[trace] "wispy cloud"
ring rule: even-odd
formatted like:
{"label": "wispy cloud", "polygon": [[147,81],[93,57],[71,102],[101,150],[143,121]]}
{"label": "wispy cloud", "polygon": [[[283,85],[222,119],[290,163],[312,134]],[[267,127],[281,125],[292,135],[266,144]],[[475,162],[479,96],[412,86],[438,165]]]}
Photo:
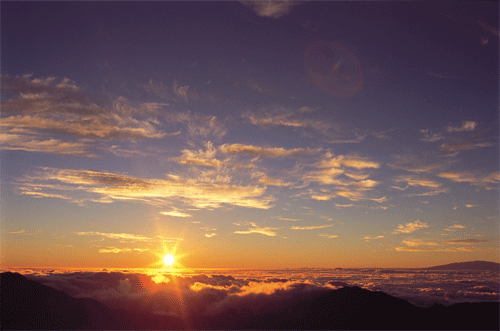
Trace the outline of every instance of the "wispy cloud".
{"label": "wispy cloud", "polygon": [[410,247],[425,246],[440,246],[440,244],[433,242],[424,241],[421,239],[406,239],[401,241]]}
{"label": "wispy cloud", "polygon": [[462,125],[463,126],[457,127],[448,126],[446,129],[447,132],[457,132],[468,131],[472,131],[477,127],[477,123],[473,121],[464,121],[463,120]]}
{"label": "wispy cloud", "polygon": [[303,111],[304,107],[297,110],[291,110],[284,107],[274,106],[275,107],[263,108],[256,112],[250,111],[245,112],[240,116],[245,120],[246,120],[252,124],[264,128],[268,128],[276,126],[282,126],[294,128],[311,129],[314,131],[324,134],[328,134],[333,125],[330,123],[320,120],[316,120],[308,116],[304,116],[304,114],[309,114],[311,111]]}
{"label": "wispy cloud", "polygon": [[412,175],[405,175],[403,176],[399,176],[393,180],[395,181],[393,182],[400,183],[405,183],[410,186],[414,187],[416,186],[428,188],[438,188],[442,185],[432,180],[431,180]]}
{"label": "wispy cloud", "polygon": [[477,239],[474,238],[470,239],[458,239],[448,240],[444,240],[442,241],[448,244],[475,244],[479,243],[488,242],[488,240],[484,239]]}
{"label": "wispy cloud", "polygon": [[365,135],[361,136],[356,137],[358,138],[353,139],[337,140],[333,140],[327,142],[329,143],[335,144],[344,143],[358,143],[362,141],[367,136]]}
{"label": "wispy cloud", "polygon": [[384,238],[384,236],[382,235],[378,235],[380,236],[366,236],[362,239],[367,240],[375,240]]}
{"label": "wispy cloud", "polygon": [[105,238],[114,239],[126,240],[133,241],[138,241],[145,242],[153,240],[152,238],[147,237],[140,235],[131,234],[125,233],[105,233],[90,231],[92,232],[75,232],[75,234],[83,236],[100,236]]}
{"label": "wispy cloud", "polygon": [[96,158],[100,157],[95,153],[97,145],[92,140],[84,139],[69,141],[51,138],[40,138],[36,135],[22,134],[14,134],[6,132],[0,134],[0,141],[1,149],[6,150],[20,150],[30,152],[35,152],[73,156],[89,158]]}
{"label": "wispy cloud", "polygon": [[253,79],[249,79],[247,83],[247,87],[251,89],[260,93],[265,94],[271,95],[275,93],[274,92],[272,89],[264,87],[258,84]]}
{"label": "wispy cloud", "polygon": [[2,117],[0,123],[2,130],[1,143],[2,149],[17,150],[84,157],[97,157],[99,152],[113,152],[108,145],[110,140],[131,141],[136,141],[162,138],[179,134],[180,131],[168,132],[162,131],[158,116],[158,110],[162,105],[151,103],[133,104],[123,97],[119,97],[111,102],[97,101],[88,96],[73,82],[66,78],[61,80],[54,77],[42,78],[32,78],[30,74],[16,77],[2,76],[2,91],[5,95],[2,102]]}
{"label": "wispy cloud", "polygon": [[352,204],[337,204],[336,202],[335,206],[340,208],[344,208],[353,207],[356,205]]}
{"label": "wispy cloud", "polygon": [[459,151],[463,150],[467,150],[486,147],[490,147],[495,145],[495,143],[491,141],[461,140],[459,140],[454,142],[442,144],[440,147],[441,150],[451,152]]}
{"label": "wispy cloud", "polygon": [[206,232],[205,237],[210,238],[211,238],[217,235],[216,233],[207,233]]}
{"label": "wispy cloud", "polygon": [[289,182],[285,182],[279,179],[270,178],[266,176],[262,176],[259,180],[258,182],[261,184],[272,186],[282,187],[286,187],[291,185],[293,183]]}
{"label": "wispy cloud", "polygon": [[458,229],[465,229],[466,227],[466,226],[459,224],[454,224],[454,225],[449,227],[444,230],[449,231],[456,231]]}
{"label": "wispy cloud", "polygon": [[166,101],[170,101],[178,103],[184,103],[195,100],[199,98],[198,94],[194,91],[190,90],[188,85],[184,85],[179,84],[175,79],[172,84],[173,85],[165,84],[161,81],[156,81],[152,79],[147,83],[141,86],[145,91],[158,98]]}
{"label": "wispy cloud", "polygon": [[130,140],[155,139],[164,137],[169,134],[159,130],[156,126],[157,121],[140,105],[135,106],[125,99],[121,97],[108,104],[100,104],[82,95],[79,88],[73,84],[68,84],[69,80],[65,79],[59,82],[53,77],[42,79],[31,79],[30,75],[7,77],[2,76],[2,90],[8,91],[13,97],[2,103],[2,111],[9,116],[2,117],[1,127],[31,128],[43,134],[43,130],[73,136],[104,139]]}
{"label": "wispy cloud", "polygon": [[181,123],[185,125],[187,129],[188,134],[193,137],[201,137],[207,139],[214,139],[219,140],[228,133],[228,129],[223,121],[219,120],[216,116],[212,116],[197,114],[192,114],[189,112],[185,112],[181,113],[176,113],[165,115],[167,119],[169,119],[175,122]]}
{"label": "wispy cloud", "polygon": [[500,172],[494,172],[486,175],[467,172],[445,172],[437,174],[440,177],[445,178],[455,182],[462,183],[468,183],[471,185],[484,188],[484,189],[489,190],[497,188],[500,182]]}
{"label": "wispy cloud", "polygon": [[25,229],[24,228],[18,231],[9,231],[10,234],[23,234],[25,233]]}
{"label": "wispy cloud", "polygon": [[168,216],[177,217],[181,217],[183,218],[188,217],[192,217],[192,215],[190,214],[185,213],[175,210],[171,211],[164,211],[160,212],[160,214]]}
{"label": "wispy cloud", "polygon": [[243,231],[234,231],[235,234],[260,234],[268,236],[275,236],[277,235],[275,231],[273,231],[278,229],[279,228],[267,227],[261,227],[256,224],[252,222],[249,223],[252,227],[247,230]]}
{"label": "wispy cloud", "polygon": [[423,228],[428,228],[428,224],[418,220],[412,223],[407,223],[404,225],[400,224],[393,232],[393,234],[406,233],[411,233]]}
{"label": "wispy cloud", "polygon": [[290,227],[290,229],[295,230],[312,230],[324,228],[331,227],[334,225],[332,224],[323,224],[325,225],[310,226],[306,226],[300,227],[302,226],[296,226]]}
{"label": "wispy cloud", "polygon": [[323,159],[318,164],[314,165],[319,168],[338,168],[342,166],[358,169],[374,168],[376,169],[380,167],[379,163],[371,160],[367,157],[365,157],[354,155],[338,155],[336,156],[329,152],[324,155]]}
{"label": "wispy cloud", "polygon": [[278,217],[279,220],[288,221],[300,221],[300,219],[294,219],[290,218]]}
{"label": "wispy cloud", "polygon": [[102,248],[97,251],[100,253],[113,253],[117,254],[118,253],[129,252],[133,252],[133,251],[142,253],[151,250],[148,248],[131,248],[125,247],[127,248],[105,247],[107,248]]}
{"label": "wispy cloud", "polygon": [[436,171],[444,169],[446,167],[446,163],[441,162],[437,163],[428,163],[425,159],[411,155],[392,155],[396,162],[388,164],[391,168],[404,170],[409,172],[424,173],[432,173]]}
{"label": "wispy cloud", "polygon": [[[379,198],[368,196],[366,193],[381,183],[370,179],[366,173],[356,173],[356,171],[361,171],[367,169],[376,169],[380,167],[379,163],[373,161],[368,158],[355,155],[334,155],[329,152],[322,156],[321,160],[311,165],[312,169],[302,173],[301,178],[306,182],[316,182],[322,185],[327,185],[333,188],[328,190],[323,189],[319,192],[311,191],[310,195],[312,199],[326,201],[338,196],[347,198],[352,201],[367,200],[377,201]],[[341,178],[345,174],[348,179]],[[354,172],[350,171],[355,168]]]}
{"label": "wispy cloud", "polygon": [[290,157],[297,157],[309,155],[318,154],[321,150],[320,148],[316,149],[305,148],[285,149],[281,147],[263,147],[250,145],[236,144],[225,144],[218,147],[222,153],[238,154],[242,154],[247,155],[252,157],[275,158],[279,157],[283,158]]}
{"label": "wispy cloud", "polygon": [[491,33],[498,37],[499,35],[500,37],[500,33],[498,29],[484,22],[480,17],[476,22],[483,30]]}
{"label": "wispy cloud", "polygon": [[133,250],[129,248],[125,248],[107,247],[109,248],[105,248],[99,249],[99,253],[117,253],[126,252],[130,252]]}
{"label": "wispy cloud", "polygon": [[331,239],[338,238],[338,235],[322,234],[318,234],[318,236],[325,237]]}
{"label": "wispy cloud", "polygon": [[182,156],[173,158],[172,159],[182,164],[190,164],[207,166],[212,167],[220,167],[223,162],[216,158],[217,150],[210,141],[205,144],[206,148],[204,151],[200,149],[196,151],[194,150],[190,150],[186,149],[182,150]]}
{"label": "wispy cloud", "polygon": [[[470,244],[478,243],[474,239],[470,240],[447,240],[441,241],[446,244],[450,244],[453,246],[444,246],[438,242],[425,241],[421,239],[406,239],[402,241],[407,247],[395,247],[395,251],[408,252],[472,252],[481,250],[481,247],[470,247]],[[469,246],[469,247],[457,247],[458,244],[465,244]]]}
{"label": "wispy cloud", "polygon": [[420,140],[428,142],[435,142],[445,138],[439,133],[433,133],[428,129],[421,129],[420,132],[421,134],[422,132],[423,136]]}

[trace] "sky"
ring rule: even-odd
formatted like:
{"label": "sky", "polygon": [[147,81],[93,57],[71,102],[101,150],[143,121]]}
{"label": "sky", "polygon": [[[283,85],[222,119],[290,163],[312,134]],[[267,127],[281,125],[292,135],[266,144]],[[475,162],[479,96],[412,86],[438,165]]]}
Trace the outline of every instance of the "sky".
{"label": "sky", "polygon": [[1,258],[3,267],[74,267],[133,268],[162,267],[163,255],[173,254],[178,268],[421,267],[472,260],[499,261],[499,3],[459,2],[74,2],[1,2]]}

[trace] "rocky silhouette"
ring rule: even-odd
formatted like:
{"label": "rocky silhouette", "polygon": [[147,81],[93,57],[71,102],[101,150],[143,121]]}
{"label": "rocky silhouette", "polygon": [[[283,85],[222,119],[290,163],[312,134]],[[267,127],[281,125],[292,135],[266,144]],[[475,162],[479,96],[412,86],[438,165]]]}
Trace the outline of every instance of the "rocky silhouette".
{"label": "rocky silhouette", "polygon": [[429,308],[421,308],[382,292],[375,292],[356,287],[346,286],[336,290],[328,290],[286,299],[280,302],[251,309],[236,306],[211,314],[186,315],[181,318],[154,314],[150,312],[108,308],[94,299],[78,299],[52,288],[26,278],[19,274],[7,272],[1,274],[1,329],[37,329],[41,330],[52,329],[359,329],[412,329],[499,330],[499,302],[467,303],[460,303],[449,306],[435,305]]}

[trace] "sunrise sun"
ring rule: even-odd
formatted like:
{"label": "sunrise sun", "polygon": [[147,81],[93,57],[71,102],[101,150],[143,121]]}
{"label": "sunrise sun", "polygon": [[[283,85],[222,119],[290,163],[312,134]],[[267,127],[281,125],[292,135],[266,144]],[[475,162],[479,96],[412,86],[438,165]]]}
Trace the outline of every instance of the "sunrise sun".
{"label": "sunrise sun", "polygon": [[173,256],[169,254],[164,256],[164,264],[170,266],[174,263],[175,260]]}

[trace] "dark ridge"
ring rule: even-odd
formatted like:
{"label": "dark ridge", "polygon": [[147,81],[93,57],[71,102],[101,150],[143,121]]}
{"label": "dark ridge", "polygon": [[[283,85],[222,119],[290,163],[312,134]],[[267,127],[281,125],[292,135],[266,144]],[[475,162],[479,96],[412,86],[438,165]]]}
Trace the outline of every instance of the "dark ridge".
{"label": "dark ridge", "polygon": [[20,274],[7,272],[1,274],[1,328],[17,330],[45,330],[49,329],[64,330],[89,329],[139,329],[124,311],[111,309],[97,301],[92,299],[80,299],[74,298],[62,292],[34,281],[29,280]]}
{"label": "dark ridge", "polygon": [[193,315],[182,318],[161,316],[142,311],[128,311],[111,309],[93,299],[76,299],[59,291],[26,278],[18,274],[7,272],[1,274],[1,329],[29,330],[34,329],[42,330],[53,329],[182,329],[339,329],[372,330],[376,329],[421,330],[429,329],[436,330],[499,330],[500,306],[498,302],[473,303],[461,303],[450,306],[435,305],[430,308],[421,308],[382,292],[374,292],[356,287],[345,287],[335,290],[330,290],[303,295],[259,307],[232,307],[215,315]]}
{"label": "dark ridge", "polygon": [[483,270],[500,271],[500,265],[499,263],[484,261],[471,261],[467,262],[462,262],[436,266],[422,269],[426,270],[479,270]]}

